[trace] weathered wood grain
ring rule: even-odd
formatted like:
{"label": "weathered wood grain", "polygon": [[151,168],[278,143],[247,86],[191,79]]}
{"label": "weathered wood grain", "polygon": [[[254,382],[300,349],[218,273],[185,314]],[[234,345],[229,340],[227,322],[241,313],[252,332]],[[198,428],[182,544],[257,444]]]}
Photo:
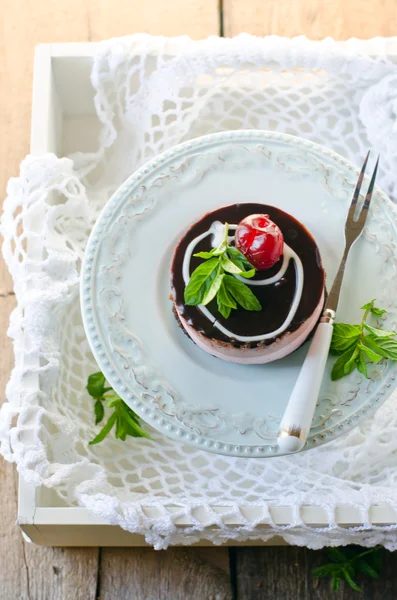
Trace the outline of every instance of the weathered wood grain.
{"label": "weathered wood grain", "polygon": [[[43,548],[35,545],[25,544],[26,566],[29,584],[29,593],[26,600],[96,600],[99,549],[95,548]],[[8,596],[7,600],[13,597]]]}
{"label": "weathered wood grain", "polygon": [[380,0],[376,2],[372,0],[334,0],[326,2],[321,0],[223,0],[224,14],[224,28],[225,36],[233,36],[239,33],[244,32],[259,36],[274,34],[290,37],[302,34],[314,39],[319,39],[329,36],[339,39],[347,39],[353,37],[364,39],[376,36],[395,36],[397,31],[397,12],[395,0]]}
{"label": "weathered wood grain", "polygon": [[157,552],[150,549],[139,548],[129,549],[108,548],[102,550],[101,573],[98,590],[101,600],[171,600],[232,600],[232,595],[229,574],[228,551],[224,548],[208,548],[204,549],[190,548],[175,548]]}
{"label": "weathered wood grain", "polygon": [[[103,549],[99,568],[98,549],[56,549],[37,547],[24,543],[16,525],[16,469],[0,459],[0,487],[2,494],[0,505],[0,600],[45,600],[94,599],[98,590],[101,600],[146,599],[176,600],[190,598],[197,600],[221,600],[232,598],[231,578],[236,585],[239,600],[323,600],[331,598],[349,600],[359,596],[347,590],[331,596],[327,582],[315,582],[310,575],[311,569],[324,561],[322,554],[298,548],[239,548],[232,551],[236,572],[230,577],[227,549],[171,549],[164,553],[147,549]],[[0,33],[0,110],[2,124],[0,139],[0,190],[3,197],[7,178],[18,173],[19,162],[29,150],[31,89],[34,45],[45,42],[97,40],[139,31],[167,35],[187,34],[196,39],[219,32],[218,0],[148,0],[141,2],[134,0],[41,0],[0,0],[0,14],[3,27]],[[356,36],[396,35],[397,20],[394,0],[362,1],[357,0],[326,2],[322,0],[223,0],[224,32],[229,36],[245,31],[259,35],[274,33],[289,36],[303,34],[316,39],[330,35],[340,39]],[[1,397],[12,366],[11,346],[5,335],[9,313],[13,305],[12,284],[0,260],[0,389]],[[397,599],[397,555],[388,554],[382,581],[363,584],[365,600]]]}
{"label": "weathered wood grain", "polygon": [[[58,0],[0,0],[0,21],[3,25],[0,34],[0,106],[1,124],[0,147],[0,197],[4,198],[6,182],[9,178],[18,174],[20,160],[29,152],[31,98],[34,48],[38,43],[94,41],[140,32],[170,36],[186,34],[196,39],[218,34],[219,28],[218,0],[146,0],[142,2],[137,0]],[[0,260],[0,295],[12,291],[12,284],[4,264]]]}
{"label": "weathered wood grain", "polygon": [[[10,176],[17,175],[20,161],[29,152],[30,116],[34,45],[46,42],[93,41],[138,32],[168,35],[188,34],[195,39],[218,33],[219,21],[216,0],[169,0],[165,3],[154,0],[139,2],[132,0],[86,0],[59,0],[55,3],[51,0],[14,0],[0,0],[0,18],[3,25],[0,35],[0,106],[1,124],[0,149],[0,194],[4,197],[6,183]],[[16,495],[17,479],[15,467],[0,460],[0,484],[2,495],[0,506],[0,600],[63,600],[76,599],[87,600],[95,598],[98,568],[98,549],[51,549],[25,544],[15,523],[17,511]],[[4,264],[0,260],[0,341],[1,355],[0,378],[1,398],[4,399],[4,388],[12,366],[11,345],[5,336],[9,313],[13,305],[12,284]],[[114,564],[115,579],[123,580],[124,572]],[[178,588],[178,581],[176,577],[173,584]]]}
{"label": "weathered wood grain", "polygon": [[[98,564],[98,550],[94,548],[74,549],[43,548],[25,543],[16,524],[17,512],[17,475],[15,466],[0,459],[0,488],[1,492],[0,515],[0,600],[64,600],[68,599],[85,600],[95,600]],[[13,295],[0,298],[0,404],[4,398],[4,389],[9,377],[13,362],[11,342],[6,336],[9,315],[15,304]]]}
{"label": "weathered wood grain", "polygon": [[[0,513],[0,600],[7,600],[13,598],[29,598],[29,576],[24,545],[21,535],[15,524],[17,511],[16,498],[17,478],[14,466],[0,459],[0,488],[1,492]],[[15,303],[14,297],[0,298],[0,393],[1,403],[4,397],[4,389],[13,363],[10,343],[5,334],[8,326],[8,316]]]}
{"label": "weathered wood grain", "polygon": [[339,592],[331,592],[329,579],[315,579],[311,574],[312,569],[325,563],[330,562],[328,557],[324,551],[312,551],[305,548],[290,547],[237,548],[234,552],[238,600],[330,600],[356,600],[361,597],[367,600],[384,600],[397,598],[397,553],[384,551],[382,577],[378,580],[358,576],[357,581],[363,592],[362,596],[343,583]]}

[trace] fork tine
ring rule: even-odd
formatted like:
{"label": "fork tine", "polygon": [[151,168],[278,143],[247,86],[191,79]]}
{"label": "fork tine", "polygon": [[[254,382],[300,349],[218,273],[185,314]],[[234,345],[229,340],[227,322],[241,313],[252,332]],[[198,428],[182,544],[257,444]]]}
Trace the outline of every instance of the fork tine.
{"label": "fork tine", "polygon": [[368,160],[370,154],[370,150],[369,150],[366,157],[359,175],[349,210],[348,215],[348,219],[353,219],[355,211],[361,188],[362,183],[366,168]]}
{"label": "fork tine", "polygon": [[375,183],[379,163],[380,155],[379,155],[373,172],[369,186],[362,209],[358,218],[358,223],[363,226],[365,222],[372,197],[373,190]]}

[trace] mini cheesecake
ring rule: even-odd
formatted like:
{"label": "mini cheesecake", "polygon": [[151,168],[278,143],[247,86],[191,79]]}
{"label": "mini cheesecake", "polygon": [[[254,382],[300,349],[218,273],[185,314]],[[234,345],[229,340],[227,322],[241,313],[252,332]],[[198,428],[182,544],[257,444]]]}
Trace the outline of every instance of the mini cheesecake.
{"label": "mini cheesecake", "polygon": [[[205,351],[223,360],[244,364],[262,364],[282,358],[300,347],[316,325],[322,313],[325,291],[325,275],[319,251],[315,241],[307,229],[294,217],[271,205],[249,203],[226,206],[205,215],[191,226],[178,243],[174,253],[171,269],[171,295],[174,313],[180,325],[192,340]],[[208,252],[219,244],[225,223],[229,224],[229,245],[234,246],[236,241],[239,249],[244,249],[238,236],[240,229],[236,227],[242,222],[249,223],[251,217],[266,216],[282,235],[283,240],[282,253],[274,258],[277,262],[266,268],[266,261],[260,262],[255,252],[245,254],[253,265],[257,261],[260,266],[252,279],[242,279],[260,303],[261,310],[246,310],[239,306],[226,318],[219,312],[216,297],[205,306],[199,305],[193,306],[185,303],[185,289],[194,271],[204,260],[193,255],[199,252]],[[250,248],[255,250],[255,241]]]}

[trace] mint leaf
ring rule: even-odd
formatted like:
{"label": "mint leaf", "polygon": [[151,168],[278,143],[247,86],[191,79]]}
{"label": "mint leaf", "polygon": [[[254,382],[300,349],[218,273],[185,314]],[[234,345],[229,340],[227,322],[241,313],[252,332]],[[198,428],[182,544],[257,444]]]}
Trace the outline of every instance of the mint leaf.
{"label": "mint leaf", "polygon": [[236,274],[246,278],[252,278],[256,272],[256,268],[251,268],[249,271],[241,270],[241,268],[235,264],[233,260],[229,259],[225,256],[222,256],[221,261],[221,265],[223,269],[227,272],[232,274]]}
{"label": "mint leaf", "polygon": [[373,578],[379,578],[380,575],[379,572],[374,569],[365,559],[361,558],[357,558],[354,562],[356,567],[358,571],[369,576]]}
{"label": "mint leaf", "polygon": [[357,346],[353,345],[349,348],[340,356],[338,358],[334,364],[331,373],[331,378],[333,382],[347,375],[354,370],[355,366],[355,357],[353,361],[352,360],[353,356],[356,351],[356,347]]}
{"label": "mint leaf", "polygon": [[387,311],[383,309],[375,308],[377,307],[372,307],[371,309],[371,313],[375,315],[380,317],[384,315]]}
{"label": "mint leaf", "polygon": [[151,439],[149,435],[142,429],[137,421],[137,417],[133,411],[123,402],[120,406],[120,411],[122,415],[125,422],[125,425],[129,435],[133,437],[144,437],[148,439]]}
{"label": "mint leaf", "polygon": [[104,407],[102,401],[98,399],[95,403],[94,407],[95,419],[95,423],[96,425],[100,423],[103,420],[104,416]]}
{"label": "mint leaf", "polygon": [[359,358],[359,350],[356,344],[356,347],[352,347],[354,348],[353,353],[349,360],[345,363],[344,368],[345,375],[346,375],[352,372],[356,366],[358,362]]}
{"label": "mint leaf", "polygon": [[116,439],[120,439],[123,441],[125,441],[127,434],[123,419],[119,416],[118,415],[116,422],[116,431],[115,433]]}
{"label": "mint leaf", "polygon": [[357,365],[357,370],[367,378],[368,378],[367,366],[364,357],[363,352],[360,352],[359,355]]}
{"label": "mint leaf", "polygon": [[342,353],[346,351],[349,347],[357,341],[360,336],[362,332],[360,325],[352,325],[344,323],[335,323],[334,326],[332,339],[331,344],[331,350],[338,353]]}
{"label": "mint leaf", "polygon": [[338,576],[333,576],[331,580],[331,584],[332,590],[338,592],[340,589],[341,578]]}
{"label": "mint leaf", "polygon": [[224,275],[224,283],[227,290],[236,301],[245,309],[251,311],[260,311],[262,308],[260,303],[248,286],[234,277],[230,275]]}
{"label": "mint leaf", "polygon": [[379,546],[367,550],[357,546],[349,546],[338,549],[333,549],[337,552],[329,552],[329,548],[325,549],[327,553],[334,562],[323,565],[312,570],[312,575],[319,577],[329,577],[332,589],[338,590],[343,579],[356,591],[360,589],[355,580],[356,573],[362,573],[373,578],[378,578],[382,567],[382,557],[381,550]]}
{"label": "mint leaf", "polygon": [[364,328],[370,333],[376,337],[379,338],[379,337],[384,338],[390,338],[395,336],[396,332],[388,330],[385,330],[377,328],[371,326],[366,323],[364,323]]}
{"label": "mint leaf", "polygon": [[211,285],[217,274],[219,269],[219,263],[218,258],[214,257],[199,265],[193,272],[184,292],[184,300],[187,305],[197,305],[201,304],[203,299]]}
{"label": "mint leaf", "polygon": [[110,417],[105,425],[95,438],[93,440],[89,442],[90,445],[94,445],[104,440],[107,435],[109,434],[115,423],[117,419],[117,415],[115,411]]}
{"label": "mint leaf", "polygon": [[94,398],[100,398],[105,392],[105,385],[106,379],[102,372],[98,372],[93,374],[88,377],[88,382],[86,388],[89,394]]}
{"label": "mint leaf", "polygon": [[365,304],[361,307],[361,310],[367,310],[371,311],[373,309],[375,300],[374,298],[373,300]]}
{"label": "mint leaf", "polygon": [[397,341],[393,339],[387,338],[383,338],[375,337],[368,335],[363,338],[363,340],[366,346],[368,346],[378,354],[385,358],[393,360],[397,360]]}
{"label": "mint leaf", "polygon": [[224,274],[222,274],[220,265],[218,265],[218,269],[214,278],[211,282],[202,300],[201,304],[206,305],[213,300],[217,293],[224,277]]}
{"label": "mint leaf", "polygon": [[222,316],[226,319],[230,316],[231,309],[237,309],[237,304],[227,290],[223,280],[222,279],[221,285],[218,291],[217,297],[217,301],[218,309]]}
{"label": "mint leaf", "polygon": [[232,309],[237,309],[237,305],[235,301],[228,291],[223,277],[218,293],[218,296],[217,296],[222,303],[223,304],[231,308]]}
{"label": "mint leaf", "polygon": [[375,299],[372,300],[372,301],[366,304],[361,307],[362,310],[369,310],[373,315],[378,316],[380,317],[384,315],[387,311],[383,309],[380,309],[374,306]]}
{"label": "mint leaf", "polygon": [[360,348],[361,352],[365,354],[365,355],[371,362],[375,363],[379,362],[380,359],[381,361],[382,356],[371,348],[361,343],[357,345]]}
{"label": "mint leaf", "polygon": [[253,268],[252,264],[248,260],[243,253],[236,248],[232,246],[228,246],[227,253],[229,257],[236,265],[240,267],[241,270],[249,270]]}
{"label": "mint leaf", "polygon": [[[353,579],[352,576],[352,570],[347,566],[343,569],[343,573],[346,580],[352,589],[358,592],[362,592],[360,588]],[[353,571],[353,576],[354,574],[354,569]]]}
{"label": "mint leaf", "polygon": [[219,296],[217,296],[217,302],[218,310],[222,316],[226,319],[228,319],[230,315],[231,311],[231,307],[228,306],[224,304],[220,301]]}
{"label": "mint leaf", "polygon": [[215,256],[219,256],[223,254],[224,254],[228,247],[228,231],[229,227],[228,223],[224,223],[224,235],[222,240],[219,246],[213,250],[213,255]]}
{"label": "mint leaf", "polygon": [[[234,275],[249,279],[255,275],[256,270],[241,252],[232,246],[228,246],[228,233],[229,225],[225,223],[223,239],[218,247],[207,252],[199,252],[193,255],[206,261],[198,266],[193,272],[188,283],[185,288],[184,295],[185,304],[190,306],[205,305],[209,303],[216,297],[219,311],[224,318],[228,318],[232,309],[238,308],[235,299],[245,310],[261,310],[260,304],[253,292],[240,280],[230,276]],[[229,283],[222,284],[227,273]],[[218,297],[220,289],[224,299]],[[225,298],[226,291],[228,295],[228,302]]]}
{"label": "mint leaf", "polygon": [[116,438],[125,441],[128,434],[134,437],[150,437],[140,426],[139,421],[139,417],[129,408],[115,391],[110,387],[105,387],[105,376],[99,372],[88,377],[87,389],[96,401],[94,405],[95,423],[97,425],[102,421],[105,415],[105,406],[113,411],[108,420],[104,426],[93,440],[88,443],[92,445],[99,443],[110,433],[116,423]]}
{"label": "mint leaf", "polygon": [[346,555],[344,550],[346,549],[342,549],[338,547],[331,547],[333,546],[325,548],[328,555],[333,561],[337,563],[344,562],[346,561]]}
{"label": "mint leaf", "polygon": [[214,256],[214,253],[216,249],[212,249],[212,250],[208,252],[204,251],[196,253],[192,256],[206,259],[208,259]]}

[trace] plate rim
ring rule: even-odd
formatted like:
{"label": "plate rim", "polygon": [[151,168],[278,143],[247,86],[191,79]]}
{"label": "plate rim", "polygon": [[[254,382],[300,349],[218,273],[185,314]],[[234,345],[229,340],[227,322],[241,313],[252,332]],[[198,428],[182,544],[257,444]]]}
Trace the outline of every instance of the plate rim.
{"label": "plate rim", "polygon": [[[142,185],[146,177],[152,176],[157,170],[163,168],[167,162],[183,156],[183,154],[204,146],[209,147],[215,143],[222,142],[265,140],[277,141],[305,148],[321,155],[358,174],[360,169],[351,162],[332,150],[309,140],[288,134],[264,130],[249,130],[245,129],[213,133],[197,137],[174,146],[146,162],[129,176],[112,195],[103,208],[98,217],[88,239],[82,263],[80,277],[80,302],[83,325],[91,350],[98,365],[109,383],[126,403],[150,426],[174,440],[217,454],[236,457],[270,458],[284,456],[282,452],[276,452],[278,444],[235,444],[214,439],[187,430],[176,422],[176,418],[158,414],[158,410],[145,408],[141,411],[143,404],[136,394],[129,393],[123,382],[112,368],[108,353],[99,340],[93,314],[92,274],[95,255],[99,245],[101,231],[112,215],[134,188]],[[311,435],[301,452],[323,445],[341,436],[374,412],[391,395],[397,384],[393,384],[397,377],[397,363],[394,371],[389,372],[375,396],[375,402],[360,409],[341,423],[335,426],[335,430]],[[385,204],[388,213],[397,216],[397,210],[387,194],[377,185],[376,190]],[[269,454],[270,449],[275,453]],[[347,430],[342,423],[348,426]]]}

